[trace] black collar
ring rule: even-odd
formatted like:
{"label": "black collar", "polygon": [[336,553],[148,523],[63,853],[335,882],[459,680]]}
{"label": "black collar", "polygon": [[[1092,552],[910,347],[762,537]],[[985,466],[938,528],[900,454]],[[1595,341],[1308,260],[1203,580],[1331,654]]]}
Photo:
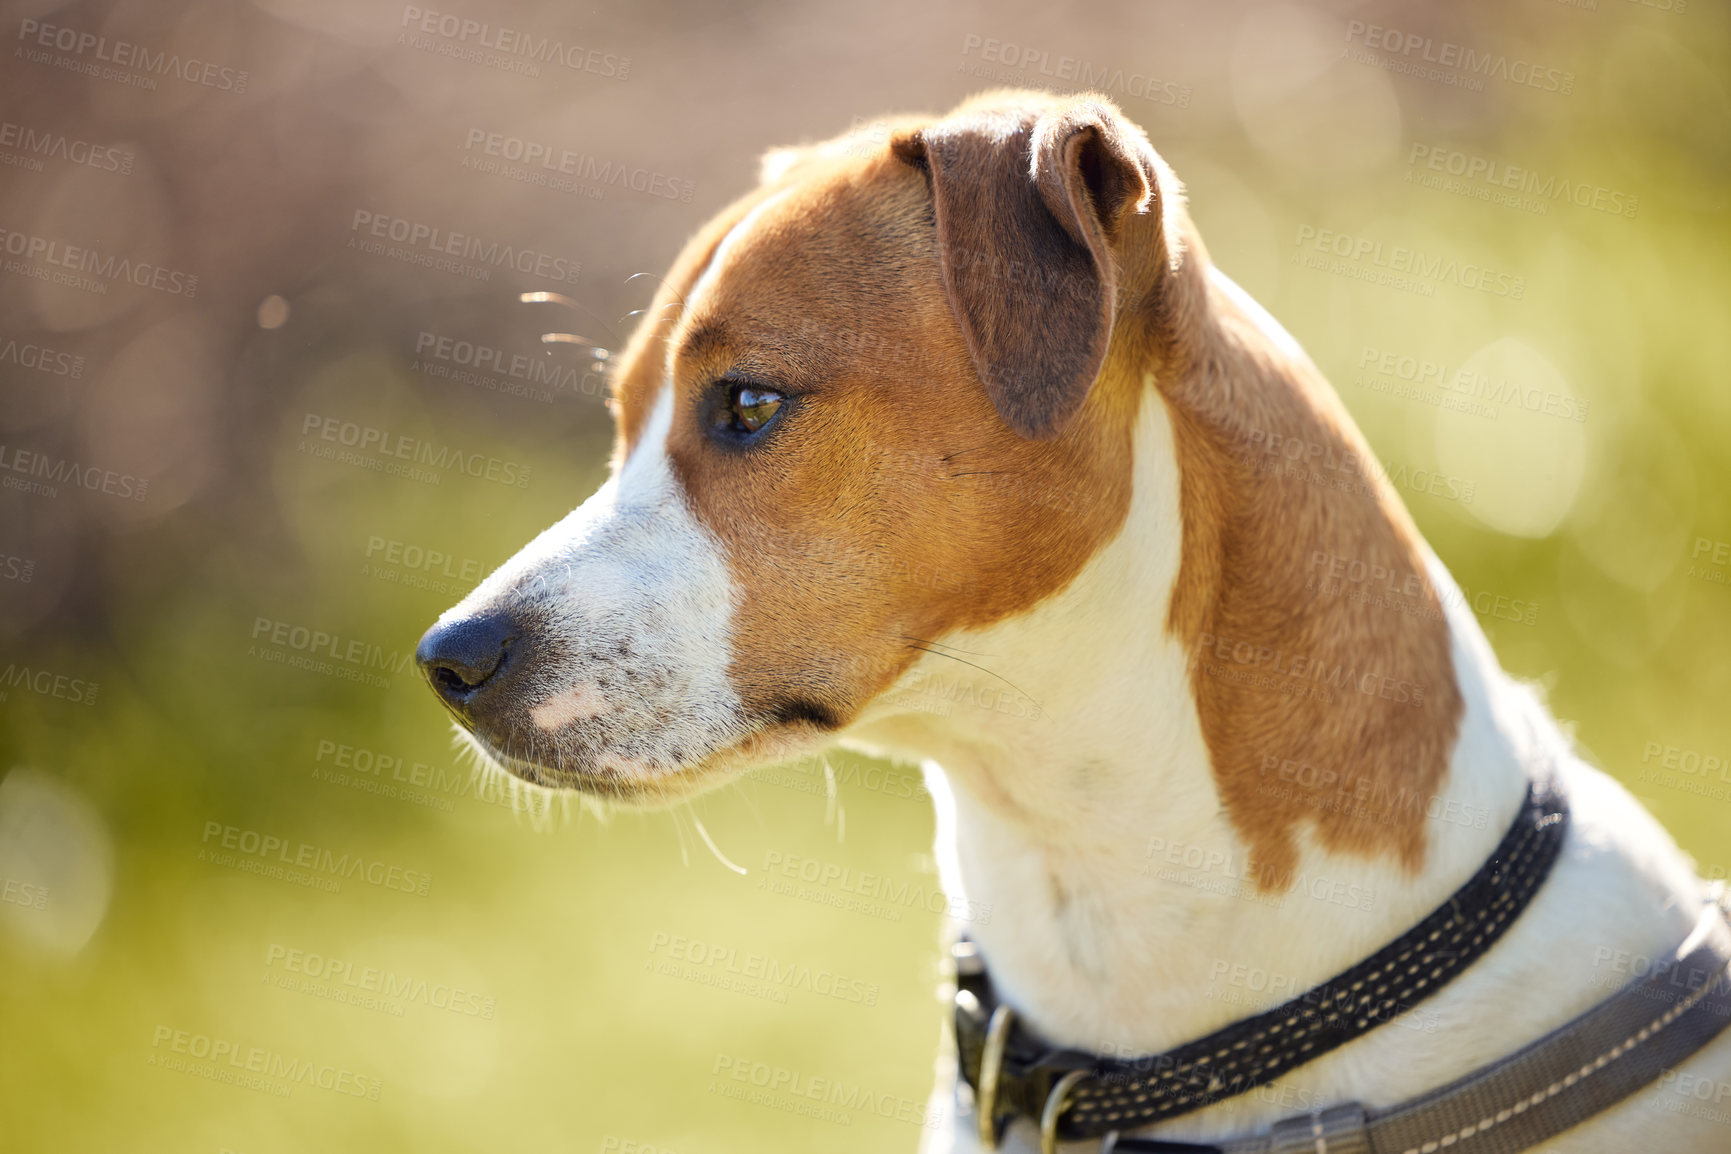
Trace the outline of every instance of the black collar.
{"label": "black collar", "polygon": [[[997,1000],[983,961],[969,941],[958,943],[955,1024],[961,1074],[979,1098],[989,1097],[993,1138],[1018,1115],[1040,1121],[1060,1080],[1066,1084],[1055,1105],[1055,1136],[1068,1141],[1130,1130],[1200,1109],[1265,1084],[1396,1017],[1441,988],[1489,950],[1524,909],[1549,872],[1565,836],[1569,809],[1553,781],[1532,781],[1518,816],[1497,848],[1474,876],[1416,926],[1359,964],[1286,1003],[1161,1054],[1118,1060],[1052,1046],[1021,1025]],[[979,1094],[981,1065],[990,1034],[999,1061],[988,1065],[988,1094]]]}

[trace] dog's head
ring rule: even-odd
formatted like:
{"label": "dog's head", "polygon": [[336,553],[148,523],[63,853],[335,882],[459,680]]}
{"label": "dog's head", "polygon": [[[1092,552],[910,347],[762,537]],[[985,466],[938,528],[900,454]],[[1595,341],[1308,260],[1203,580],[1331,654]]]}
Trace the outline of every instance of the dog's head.
{"label": "dog's head", "polygon": [[1141,372],[1115,366],[1149,354],[1119,321],[1133,309],[1158,309],[1161,273],[1176,254],[1160,223],[1175,187],[1141,133],[1103,99],[1000,92],[968,103],[947,118],[878,124],[823,145],[769,154],[760,186],[720,214],[688,244],[618,366],[613,401],[619,431],[610,480],[443,615],[417,654],[438,696],[491,757],[527,780],[628,800],[679,797],[747,766],[829,741],[943,634],[1016,615],[1064,586],[1121,524],[1129,501],[1129,442]]}

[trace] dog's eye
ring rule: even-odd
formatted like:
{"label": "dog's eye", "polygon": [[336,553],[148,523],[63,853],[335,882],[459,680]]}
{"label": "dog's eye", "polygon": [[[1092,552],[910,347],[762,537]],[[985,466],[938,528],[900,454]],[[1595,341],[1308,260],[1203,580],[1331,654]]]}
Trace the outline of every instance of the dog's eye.
{"label": "dog's eye", "polygon": [[759,431],[774,417],[784,401],[783,395],[773,390],[751,385],[738,385],[731,390],[729,400],[729,414],[734,431],[749,434]]}

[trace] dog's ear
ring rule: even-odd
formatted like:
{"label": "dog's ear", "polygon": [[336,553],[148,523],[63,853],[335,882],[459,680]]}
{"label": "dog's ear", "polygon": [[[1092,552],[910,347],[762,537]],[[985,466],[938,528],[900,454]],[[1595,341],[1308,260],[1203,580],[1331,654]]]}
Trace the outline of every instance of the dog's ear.
{"label": "dog's ear", "polygon": [[1082,98],[1037,113],[981,109],[920,129],[897,133],[890,150],[904,162],[926,169],[933,194],[938,245],[946,293],[987,393],[1005,422],[1024,437],[1043,440],[1058,435],[1080,408],[1101,369],[1111,336],[1119,286],[1113,251],[1127,216],[1148,211],[1156,197],[1152,151],[1139,132],[1108,104]]}

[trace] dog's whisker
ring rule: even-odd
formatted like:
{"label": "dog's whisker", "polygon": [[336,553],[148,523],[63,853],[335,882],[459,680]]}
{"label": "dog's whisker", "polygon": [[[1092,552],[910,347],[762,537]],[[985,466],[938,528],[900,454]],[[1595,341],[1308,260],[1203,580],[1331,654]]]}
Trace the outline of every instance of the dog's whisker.
{"label": "dog's whisker", "polygon": [[540,335],[540,341],[544,344],[569,344],[589,348],[597,361],[605,361],[611,356],[610,351],[588,337],[577,334],[557,332],[548,332]]}
{"label": "dog's whisker", "polygon": [[[682,810],[678,807],[667,807],[665,811],[669,814],[678,844],[682,865],[689,870],[690,860],[685,835]],[[653,794],[659,803],[665,795],[659,782],[651,782],[647,784],[647,791]]]}
{"label": "dog's whisker", "polygon": [[564,294],[550,291],[533,291],[519,293],[519,302],[524,303],[557,303],[573,309],[582,308],[576,300]]}
{"label": "dog's whisker", "polygon": [[651,278],[672,291],[680,307],[684,308],[687,303],[683,295],[664,278],[658,274],[647,272],[637,272],[626,278],[624,284],[629,284],[640,277]]}
{"label": "dog's whisker", "polygon": [[923,645],[931,646],[957,653],[961,653],[979,657],[992,655],[976,651],[971,651],[952,645],[931,639],[919,638],[904,634],[895,635],[905,641],[917,642]]}
{"label": "dog's whisker", "polygon": [[745,868],[733,862],[718,848],[701,819],[693,815],[692,820],[698,833],[717,860],[727,868],[742,876],[748,875],[749,871]]}
{"label": "dog's whisker", "polygon": [[825,824],[830,825],[834,823],[838,803],[836,779],[833,768],[826,757],[821,760],[826,786],[826,801]]}
{"label": "dog's whisker", "polygon": [[619,334],[617,330],[607,324],[600,316],[577,300],[562,293],[547,291],[521,292],[518,300],[523,303],[554,303],[576,312],[581,312],[601,325],[617,343]]}
{"label": "dog's whisker", "polygon": [[845,807],[840,802],[839,791],[833,767],[825,756],[821,760],[826,782],[826,807],[825,822],[826,826],[834,826],[836,830],[837,845],[845,843]]}
{"label": "dog's whisker", "polygon": [[629,319],[634,317],[645,316],[653,312],[660,311],[664,312],[669,309],[680,310],[684,307],[680,302],[666,302],[656,309],[646,308],[634,310],[627,313],[623,319]]}
{"label": "dog's whisker", "polygon": [[936,649],[915,643],[910,643],[909,647],[938,656],[947,658],[976,669],[1001,682],[1024,697],[1031,697],[1012,682],[998,674],[982,666]]}

